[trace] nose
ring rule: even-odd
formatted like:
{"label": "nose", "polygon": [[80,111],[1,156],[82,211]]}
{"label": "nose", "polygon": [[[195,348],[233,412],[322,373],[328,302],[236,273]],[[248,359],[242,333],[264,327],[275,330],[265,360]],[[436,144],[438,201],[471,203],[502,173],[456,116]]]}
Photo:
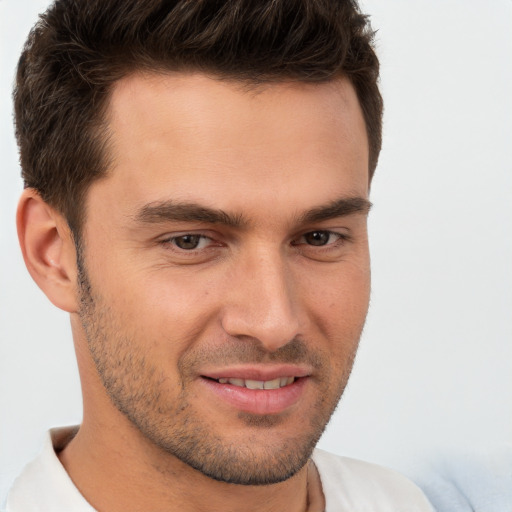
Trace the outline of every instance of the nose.
{"label": "nose", "polygon": [[296,290],[296,285],[292,272],[283,255],[263,251],[258,254],[253,255],[243,262],[239,262],[230,280],[229,289],[222,313],[222,326],[226,333],[234,337],[255,339],[269,352],[276,351],[300,334],[301,324],[299,301]]}

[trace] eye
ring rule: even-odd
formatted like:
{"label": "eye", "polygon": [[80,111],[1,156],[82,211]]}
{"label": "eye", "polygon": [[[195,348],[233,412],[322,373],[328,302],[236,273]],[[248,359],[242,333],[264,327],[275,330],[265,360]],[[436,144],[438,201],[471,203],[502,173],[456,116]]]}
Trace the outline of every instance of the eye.
{"label": "eye", "polygon": [[331,245],[337,242],[344,237],[340,234],[329,231],[314,231],[303,234],[296,243],[296,245],[300,244],[304,244],[312,246],[322,246]]}
{"label": "eye", "polygon": [[189,234],[185,234],[175,237],[173,237],[167,241],[174,245],[178,248],[182,250],[189,251],[206,248],[211,241],[208,237],[203,235]]}

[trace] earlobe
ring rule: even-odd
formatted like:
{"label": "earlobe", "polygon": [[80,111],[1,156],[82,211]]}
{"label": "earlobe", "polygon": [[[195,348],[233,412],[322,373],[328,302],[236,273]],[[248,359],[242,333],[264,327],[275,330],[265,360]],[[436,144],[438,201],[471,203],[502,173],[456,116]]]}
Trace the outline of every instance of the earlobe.
{"label": "earlobe", "polygon": [[77,311],[77,284],[76,251],[72,235],[66,221],[62,215],[44,201],[35,189],[27,188],[23,192],[18,205],[17,216],[17,227],[19,240],[25,263],[30,274],[36,283],[54,305],[70,313]]}

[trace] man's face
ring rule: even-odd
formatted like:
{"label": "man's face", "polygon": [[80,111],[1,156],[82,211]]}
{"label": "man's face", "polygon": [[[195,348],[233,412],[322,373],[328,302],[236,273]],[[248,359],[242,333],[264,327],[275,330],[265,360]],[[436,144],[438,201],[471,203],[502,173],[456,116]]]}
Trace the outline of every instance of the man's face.
{"label": "man's face", "polygon": [[115,87],[108,116],[112,137],[113,164],[108,176],[94,183],[88,192],[83,241],[81,284],[81,325],[102,383],[113,403],[152,444],[212,478],[242,484],[272,483],[288,478],[303,466],[327,423],[346,385],[367,311],[370,279],[366,222],[368,187],[368,146],[363,118],[353,87],[344,79],[324,84],[275,84],[252,89],[196,74],[138,75],[121,80]]}

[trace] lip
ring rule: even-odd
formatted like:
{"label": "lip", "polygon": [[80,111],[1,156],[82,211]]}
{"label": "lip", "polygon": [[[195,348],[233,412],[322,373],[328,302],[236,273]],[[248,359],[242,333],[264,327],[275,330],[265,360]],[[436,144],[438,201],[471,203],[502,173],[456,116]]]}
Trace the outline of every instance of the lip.
{"label": "lip", "polygon": [[[203,373],[199,381],[206,389],[225,404],[239,411],[259,415],[277,415],[294,406],[302,397],[311,372],[306,368],[293,365],[280,365],[271,367],[235,367],[215,370]],[[226,383],[221,384],[215,379],[226,378],[235,378],[265,381],[272,380],[279,377],[296,377],[295,381],[291,384],[278,389],[250,389]]]}
{"label": "lip", "polygon": [[213,370],[206,370],[201,372],[201,376],[217,380],[221,378],[234,378],[266,381],[275,379],[279,377],[294,377],[298,378],[310,376],[312,371],[309,367],[297,365],[283,364],[278,365],[256,366],[235,366],[223,368],[217,368]]}

